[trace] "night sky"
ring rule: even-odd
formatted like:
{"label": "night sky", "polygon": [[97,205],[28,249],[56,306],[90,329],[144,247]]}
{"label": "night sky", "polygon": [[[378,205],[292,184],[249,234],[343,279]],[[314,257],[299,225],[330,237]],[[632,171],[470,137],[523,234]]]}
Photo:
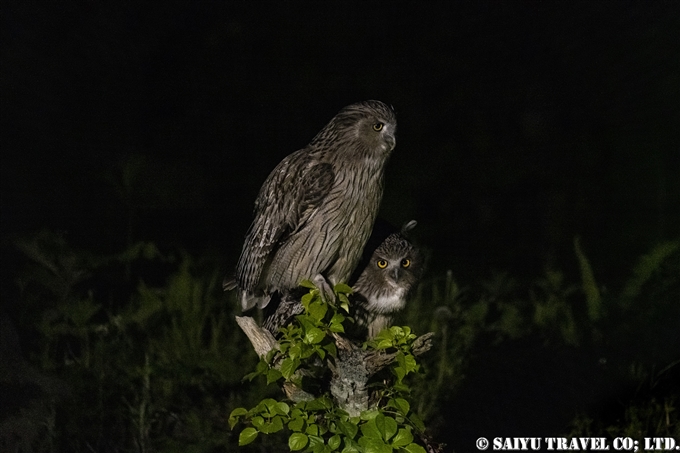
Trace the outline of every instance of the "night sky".
{"label": "night sky", "polygon": [[226,273],[236,262],[260,185],[281,158],[302,147],[346,104],[376,98],[394,106],[399,120],[397,146],[388,165],[381,217],[397,225],[416,218],[415,238],[429,253],[428,275],[435,277],[449,269],[464,284],[503,269],[520,278],[535,278],[548,266],[578,274],[572,239],[578,235],[601,281],[619,287],[639,256],[659,242],[680,237],[680,2],[497,2],[481,1],[437,3],[339,2],[172,2],[156,3],[4,2],[1,15],[0,144],[2,151],[0,207],[2,246],[46,228],[61,233],[73,247],[111,254],[140,239],[218,257]]}
{"label": "night sky", "polygon": [[[430,267],[469,276],[508,266],[529,272],[571,259],[571,238],[581,234],[587,251],[603,266],[614,255],[624,269],[655,243],[678,234],[679,206],[680,7],[674,2],[472,2],[392,6],[380,3],[216,2],[172,2],[163,5],[19,4],[3,8],[2,54],[2,234],[6,237],[46,227],[65,232],[72,243],[109,250],[125,244],[126,239],[163,241],[197,249],[218,247],[227,267],[232,266],[251,218],[253,200],[266,175],[284,156],[301,147],[343,106],[363,99],[380,99],[395,106],[399,120],[398,145],[387,170],[387,185],[381,215],[396,225],[413,218],[419,221],[417,237],[432,253]],[[131,161],[141,163],[128,200],[119,192],[122,167]],[[128,238],[128,207],[134,207],[133,225]]]}

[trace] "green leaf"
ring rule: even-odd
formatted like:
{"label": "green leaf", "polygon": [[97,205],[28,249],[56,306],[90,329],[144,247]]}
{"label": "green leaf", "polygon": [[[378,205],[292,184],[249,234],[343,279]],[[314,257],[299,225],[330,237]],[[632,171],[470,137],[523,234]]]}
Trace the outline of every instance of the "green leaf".
{"label": "green leaf", "polygon": [[344,327],[342,324],[336,323],[331,323],[330,326],[330,330],[331,332],[340,333],[344,333],[345,331]]}
{"label": "green leaf", "polygon": [[248,427],[241,431],[239,438],[239,446],[247,445],[254,441],[258,435],[258,431],[254,428]]}
{"label": "green leaf", "polygon": [[402,448],[405,450],[409,453],[427,453],[427,451],[421,446],[414,443],[412,443]]}
{"label": "green leaf", "polygon": [[388,401],[388,406],[396,408],[401,415],[406,416],[410,409],[410,405],[408,401],[402,398],[395,398]]}
{"label": "green leaf", "polygon": [[400,351],[396,354],[395,358],[396,362],[403,368],[406,368],[406,361],[405,363],[406,355],[401,351]]}
{"label": "green leaf", "polygon": [[230,417],[236,417],[240,416],[245,415],[248,413],[248,410],[244,408],[240,407],[238,408],[236,408],[231,412]]}
{"label": "green leaf", "polygon": [[317,436],[319,435],[319,426],[315,424],[310,424],[305,431],[308,435]]}
{"label": "green leaf", "polygon": [[269,366],[264,360],[260,360],[256,366],[256,373],[263,374],[265,374],[269,368]]}
{"label": "green leaf", "polygon": [[317,321],[317,320],[310,316],[306,315],[298,315],[296,318],[299,322],[304,331],[308,331],[316,327]]}
{"label": "green leaf", "polygon": [[383,329],[375,336],[375,340],[388,340],[391,342],[394,338],[394,336],[391,330],[392,329]]}
{"label": "green leaf", "polygon": [[281,416],[275,416],[270,423],[264,423],[260,429],[260,433],[261,432],[265,434],[269,434],[277,432],[283,429],[283,424]]}
{"label": "green leaf", "polygon": [[317,289],[313,282],[307,279],[305,279],[300,282],[299,286],[310,289]]}
{"label": "green leaf", "polygon": [[260,404],[264,405],[266,407],[267,411],[267,412],[270,416],[275,414],[278,402],[272,398],[267,398],[262,400]]}
{"label": "green leaf", "polygon": [[296,418],[295,418],[288,423],[288,428],[292,431],[300,432],[303,430],[304,424],[304,419],[300,417]]}
{"label": "green leaf", "polygon": [[[384,420],[384,438],[386,441],[390,439],[397,433],[398,429],[397,422],[391,417],[386,416]],[[376,424],[378,421],[376,418]]]}
{"label": "green leaf", "polygon": [[348,438],[353,439],[357,434],[359,429],[357,425],[348,421],[340,420],[337,422],[338,430]]}
{"label": "green leaf", "polygon": [[248,411],[244,408],[235,408],[231,413],[229,417],[229,423],[230,429],[233,429],[235,425],[239,422],[239,418],[248,414]]}
{"label": "green leaf", "polygon": [[297,369],[299,365],[299,360],[295,360],[290,358],[285,358],[281,363],[280,371],[282,375],[285,379],[289,379]]}
{"label": "green leaf", "polygon": [[360,426],[360,428],[363,438],[374,438],[379,440],[383,438],[383,435],[377,425],[375,419],[372,419],[365,423]]}
{"label": "green leaf", "polygon": [[282,373],[278,370],[272,368],[268,371],[267,376],[267,384],[270,384],[275,382],[282,377]]}
{"label": "green leaf", "polygon": [[417,362],[414,355],[409,354],[404,357],[404,368],[405,368],[407,372],[412,372],[417,371],[418,367]]}
{"label": "green leaf", "polygon": [[330,342],[322,347],[333,357],[337,357],[337,349],[335,343]]}
{"label": "green leaf", "polygon": [[398,427],[396,422],[393,418],[386,416],[382,413],[378,413],[374,420],[369,421],[366,425],[371,425],[369,424],[374,423],[380,435],[383,440],[387,441],[394,436],[397,432]]}
{"label": "green leaf", "polygon": [[424,424],[418,415],[414,413],[412,413],[409,417],[409,419],[414,426],[421,432],[425,430],[425,428]]}
{"label": "green leaf", "polygon": [[304,349],[303,347],[302,353],[300,357],[301,360],[306,359],[314,355],[316,351],[316,346],[314,345],[310,345],[304,344]]}
{"label": "green leaf", "polygon": [[393,447],[403,447],[413,442],[413,436],[409,430],[402,428],[398,431],[392,442]]}
{"label": "green leaf", "polygon": [[360,451],[358,444],[352,441],[349,444],[344,447],[341,453],[360,453],[361,449]]}
{"label": "green leaf", "polygon": [[266,363],[267,364],[271,364],[273,360],[277,353],[277,352],[276,348],[274,348],[268,352],[265,357],[262,361]]}
{"label": "green leaf", "polygon": [[306,409],[309,411],[314,411],[326,409],[323,400],[322,402],[320,398],[318,398],[311,401],[306,402]]}
{"label": "green leaf", "polygon": [[265,422],[263,417],[261,416],[256,416],[251,419],[251,424],[252,422],[253,426],[259,430],[264,426]]}
{"label": "green leaf", "polygon": [[380,433],[381,438],[385,440],[389,440],[386,434],[386,429],[385,425],[387,417],[384,414],[380,413],[375,417],[374,421],[377,428]]}
{"label": "green leaf", "polygon": [[312,301],[314,297],[314,296],[311,292],[303,295],[301,299],[301,303],[306,311],[309,309],[309,306]]}
{"label": "green leaf", "polygon": [[326,335],[321,329],[315,327],[306,332],[304,339],[305,343],[311,344],[315,344],[320,343],[324,339]]}
{"label": "green leaf", "polygon": [[302,354],[301,345],[298,343],[291,346],[288,351],[288,356],[289,354],[290,358],[296,360],[296,363],[300,364],[299,363],[298,359]]}
{"label": "green leaf", "polygon": [[395,382],[392,387],[393,388],[391,389],[397,393],[405,394],[409,394],[410,392],[410,387],[400,382]]}
{"label": "green leaf", "polygon": [[272,428],[272,432],[277,432],[283,429],[283,419],[281,416],[277,415],[272,420],[271,424]]}
{"label": "green leaf", "polygon": [[391,326],[389,330],[393,337],[396,338],[401,338],[405,336],[406,334],[403,327],[397,326]]}
{"label": "green leaf", "polygon": [[343,323],[346,318],[346,316],[341,313],[335,313],[331,319],[331,323]]}
{"label": "green leaf", "polygon": [[320,452],[318,453],[324,452],[325,448],[324,439],[318,436],[309,436],[309,447],[313,449],[311,450],[315,453]]}
{"label": "green leaf", "polygon": [[393,342],[392,340],[382,339],[384,340],[379,340],[376,345],[376,349],[387,349],[393,346]]}
{"label": "green leaf", "polygon": [[375,409],[371,409],[373,410],[369,410],[363,411],[360,415],[360,419],[363,420],[372,420],[376,418],[376,417],[380,412]]}
{"label": "green leaf", "polygon": [[339,332],[344,333],[344,326],[341,324],[345,321],[345,316],[340,313],[336,313],[331,319],[330,324],[330,330],[333,332]]}
{"label": "green leaf", "polygon": [[359,445],[363,447],[364,453],[392,453],[393,451],[392,447],[384,443],[381,439],[377,438],[369,437],[364,437],[359,440]]}
{"label": "green leaf", "polygon": [[243,378],[242,381],[247,381],[245,380],[251,381],[256,377],[262,374],[258,372],[247,373]]}
{"label": "green leaf", "polygon": [[328,446],[333,450],[337,450],[340,446],[341,442],[341,438],[340,435],[336,434],[335,435],[331,437],[328,441]]}
{"label": "green leaf", "polygon": [[309,305],[309,314],[318,321],[322,320],[325,316],[328,310],[328,305],[320,302],[316,302]]}
{"label": "green leaf", "polygon": [[285,415],[289,414],[290,410],[290,408],[288,404],[284,402],[277,402],[275,412],[280,415]]}
{"label": "green leaf", "polygon": [[341,294],[339,293],[348,294],[352,294],[353,291],[351,287],[344,283],[339,283],[335,285],[333,289],[336,294]]}
{"label": "green leaf", "polygon": [[406,374],[406,373],[403,367],[393,367],[392,370],[396,377],[398,381],[402,381]]}
{"label": "green leaf", "polygon": [[302,433],[293,433],[289,438],[288,443],[290,451],[297,451],[302,449],[306,447],[309,441],[308,436]]}

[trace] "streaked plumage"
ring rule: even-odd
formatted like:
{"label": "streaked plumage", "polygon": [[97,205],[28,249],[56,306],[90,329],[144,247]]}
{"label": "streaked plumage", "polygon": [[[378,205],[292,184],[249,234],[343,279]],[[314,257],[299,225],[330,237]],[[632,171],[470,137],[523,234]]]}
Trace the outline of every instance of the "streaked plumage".
{"label": "streaked plumage", "polygon": [[254,220],[248,232],[233,280],[225,281],[225,290],[239,288],[242,309],[267,306],[272,295],[277,293],[283,298],[304,279],[314,280],[321,276],[331,285],[347,281],[358,262],[364,246],[369,236],[382,198],[384,165],[395,145],[396,118],[392,109],[380,101],[367,101],[345,107],[322,129],[306,147],[289,155],[273,170],[264,183],[256,200]]}
{"label": "streaked plumage", "polygon": [[[405,224],[399,232],[387,234],[383,228],[376,227],[368,242],[367,253],[355,275],[359,275],[353,287],[353,293],[350,297],[351,314],[355,320],[354,325],[346,325],[348,336],[354,339],[363,339],[373,337],[383,329],[390,326],[395,315],[405,307],[406,299],[418,282],[423,270],[423,259],[421,253],[404,235],[416,225],[415,220]],[[301,294],[286,294],[275,308],[266,309],[263,326],[275,334],[295,316],[304,312],[299,301]]]}

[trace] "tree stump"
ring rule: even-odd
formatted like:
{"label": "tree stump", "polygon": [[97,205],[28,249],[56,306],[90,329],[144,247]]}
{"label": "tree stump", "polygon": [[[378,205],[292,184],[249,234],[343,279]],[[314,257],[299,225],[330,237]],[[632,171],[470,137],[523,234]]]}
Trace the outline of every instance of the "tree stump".
{"label": "tree stump", "polygon": [[[329,384],[331,394],[338,406],[353,416],[357,416],[363,411],[371,409],[367,385],[371,377],[394,361],[397,354],[378,350],[365,350],[342,335],[334,332],[333,336],[338,352],[337,356],[333,362],[329,362],[331,377]],[[279,349],[279,344],[269,331],[257,325],[253,318],[246,316],[236,317],[237,322],[248,338],[258,356],[265,357],[272,349]],[[287,397],[295,402],[313,400],[315,396],[287,381],[282,388]],[[427,333],[417,338],[413,344],[412,352],[416,357],[431,349],[433,333]],[[275,368],[280,365],[275,363]]]}

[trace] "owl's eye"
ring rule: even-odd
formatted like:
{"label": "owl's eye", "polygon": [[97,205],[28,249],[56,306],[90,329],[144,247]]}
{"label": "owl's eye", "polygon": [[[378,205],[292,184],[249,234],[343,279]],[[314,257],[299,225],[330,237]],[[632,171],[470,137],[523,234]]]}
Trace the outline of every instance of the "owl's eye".
{"label": "owl's eye", "polygon": [[381,259],[377,261],[377,265],[380,269],[384,269],[386,268],[388,264],[387,260]]}
{"label": "owl's eye", "polygon": [[403,268],[407,268],[411,265],[411,261],[408,259],[402,259],[401,264],[401,265]]}
{"label": "owl's eye", "polygon": [[377,122],[372,126],[375,131],[381,131],[384,125],[382,122]]}

